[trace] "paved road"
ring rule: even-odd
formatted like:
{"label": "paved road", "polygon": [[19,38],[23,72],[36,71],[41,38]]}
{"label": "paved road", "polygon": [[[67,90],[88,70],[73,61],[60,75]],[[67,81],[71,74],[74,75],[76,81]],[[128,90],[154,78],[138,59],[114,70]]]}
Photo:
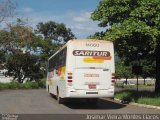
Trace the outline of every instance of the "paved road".
{"label": "paved road", "polygon": [[0,91],[0,113],[4,113],[21,114],[109,114],[107,113],[116,114],[116,113],[123,114],[132,114],[149,113],[147,114],[156,113],[160,113],[160,110],[154,109],[149,109],[141,107],[139,107],[131,105],[125,105],[115,102],[111,100],[103,99],[99,99],[97,106],[92,105],[78,101],[74,101],[70,103],[64,104],[58,104],[56,100],[53,97],[49,96],[47,92],[43,89],[37,89],[35,90],[8,90]]}

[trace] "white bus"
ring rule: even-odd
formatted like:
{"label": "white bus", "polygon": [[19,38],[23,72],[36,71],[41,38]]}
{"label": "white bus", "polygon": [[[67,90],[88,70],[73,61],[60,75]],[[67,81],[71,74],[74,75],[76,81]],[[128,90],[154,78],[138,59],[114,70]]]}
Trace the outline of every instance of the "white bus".
{"label": "white bus", "polygon": [[60,49],[53,55],[48,59],[48,72],[46,86],[47,84],[47,91],[51,94],[55,95],[56,96],[59,103],[63,103],[65,98],[90,98],[90,100],[96,98],[106,97],[113,98],[114,96],[115,69],[114,58],[114,52],[113,43],[110,41],[98,40],[87,39],[83,39],[81,40],[71,40],[69,41]]}

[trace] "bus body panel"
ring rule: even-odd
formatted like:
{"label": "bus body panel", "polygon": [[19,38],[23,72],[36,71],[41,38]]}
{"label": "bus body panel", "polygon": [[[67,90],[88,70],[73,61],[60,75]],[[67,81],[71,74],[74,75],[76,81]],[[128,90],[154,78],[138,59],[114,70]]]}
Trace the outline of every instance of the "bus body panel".
{"label": "bus body panel", "polygon": [[106,90],[93,90],[95,91],[91,90],[93,91],[89,90],[77,90],[69,88],[68,89],[66,92],[66,98],[100,98],[104,97],[113,98],[114,96],[114,92],[113,88]]}
{"label": "bus body panel", "polygon": [[92,69],[88,69],[84,68],[86,69],[75,69],[73,73],[74,77],[73,75],[73,86],[75,89],[79,89],[86,90],[91,89],[95,90],[94,89],[98,90],[103,89],[101,90],[105,89],[109,89],[111,86],[111,73],[109,69],[96,69],[98,68]]}
{"label": "bus body panel", "polygon": [[[115,72],[114,59],[114,54],[113,43],[109,41],[95,40],[86,39],[84,40],[70,40],[66,45],[67,50],[66,53],[66,61],[64,78],[62,81],[62,77],[56,76],[56,70],[52,71],[53,75],[51,81],[54,81],[54,83],[50,84],[47,83],[47,85],[52,86],[49,92],[56,95],[57,93],[57,86],[59,89],[59,96],[62,98],[91,98],[110,97],[114,97],[114,86],[112,82],[112,76]],[[49,77],[48,80],[46,81],[49,81]]]}

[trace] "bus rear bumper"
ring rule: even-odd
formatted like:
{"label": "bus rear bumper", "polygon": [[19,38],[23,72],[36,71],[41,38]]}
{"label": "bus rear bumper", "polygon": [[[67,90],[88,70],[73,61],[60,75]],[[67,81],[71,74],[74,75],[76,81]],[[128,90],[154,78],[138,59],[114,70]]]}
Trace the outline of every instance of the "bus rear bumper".
{"label": "bus rear bumper", "polygon": [[113,98],[114,96],[114,89],[100,90],[79,90],[72,89],[68,90],[68,91],[66,95],[67,98],[99,98],[104,97]]}

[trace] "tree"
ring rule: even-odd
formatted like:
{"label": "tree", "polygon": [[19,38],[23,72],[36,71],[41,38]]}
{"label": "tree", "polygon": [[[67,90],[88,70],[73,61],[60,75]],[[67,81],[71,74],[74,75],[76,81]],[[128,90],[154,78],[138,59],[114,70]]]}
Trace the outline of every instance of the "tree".
{"label": "tree", "polygon": [[145,79],[148,77],[155,78],[155,75],[156,71],[155,73],[156,67],[155,61],[153,62],[150,61],[146,59],[147,60],[142,60],[141,63],[143,66],[142,72],[142,76],[144,80],[144,86],[146,83]]}
{"label": "tree", "polygon": [[7,52],[3,49],[4,47],[3,48],[4,42],[5,44],[8,40],[9,42],[8,38],[9,32],[2,30],[0,32],[0,63],[1,65],[5,63],[6,59],[5,56],[5,52]]}
{"label": "tree", "polygon": [[127,83],[128,78],[132,78],[133,77],[132,70],[132,66],[130,65],[126,66],[123,60],[120,60],[116,61],[116,65],[115,63],[116,69],[116,73],[115,71],[116,75],[115,73],[116,77],[116,78],[121,79],[119,78],[124,78],[127,80],[125,82],[127,85],[128,81]]}
{"label": "tree", "polygon": [[27,78],[31,80],[39,80],[37,79],[43,78],[43,74],[42,74],[37,60],[37,56],[33,55],[32,55],[29,53],[24,53],[21,51],[15,51],[17,52],[9,56],[8,61],[7,59],[6,67],[8,70],[8,75],[12,74],[13,75],[15,80],[16,80],[20,83],[24,83],[22,82],[24,81],[26,77]]}
{"label": "tree", "polygon": [[66,42],[71,39],[74,39],[75,37],[73,33],[72,33],[70,28],[66,28],[66,26],[62,23],[57,23],[53,21],[48,21],[50,22],[42,23],[43,22],[38,23],[36,31],[36,33],[42,34],[43,35],[45,39],[47,39],[51,40],[56,43],[62,43]]}
{"label": "tree", "polygon": [[[106,30],[105,35],[104,33],[103,39],[112,40],[114,41],[116,50],[120,58],[125,58],[125,61],[128,62],[142,60],[148,59],[150,60],[152,64],[155,60],[156,62],[156,79],[155,92],[158,93],[160,92],[160,62],[159,64],[160,58],[160,13],[159,15],[160,7],[160,1],[158,0],[105,0],[101,0],[96,10],[92,13],[91,17],[93,20],[97,20],[100,21],[99,27],[106,27],[110,26],[108,30]],[[141,56],[137,55],[141,54]]]}
{"label": "tree", "polygon": [[40,52],[40,57],[42,62],[46,62],[48,58],[52,55],[63,45],[69,40],[71,39],[75,39],[76,38],[73,33],[72,33],[70,28],[66,28],[66,26],[62,23],[57,23],[53,21],[48,21],[50,22],[42,23],[43,22],[38,23],[37,28],[35,31],[36,34],[38,34],[38,36],[35,36],[35,39],[33,44],[31,45],[33,46],[35,50]]}
{"label": "tree", "polygon": [[[8,73],[9,75],[12,74],[16,80],[20,83],[24,83],[23,82],[26,77],[31,79],[32,80],[36,80],[39,78],[37,74],[39,74],[39,76],[42,76],[40,68],[40,65],[37,65],[38,61],[39,58],[34,55],[32,50],[31,45],[32,44],[34,40],[34,36],[35,36],[32,31],[31,27],[26,25],[21,19],[17,19],[17,23],[9,26],[8,30],[1,30],[0,33],[0,50],[4,52],[5,52],[5,56],[7,56],[5,60],[6,60],[5,63],[7,70],[8,68]],[[35,70],[37,71],[34,71]]]}
{"label": "tree", "polygon": [[34,41],[32,45],[31,45],[34,51],[38,54],[39,54],[40,57],[43,62],[47,60],[45,59],[47,59],[57,51],[61,45],[54,43],[50,40],[43,39],[42,37],[38,36],[34,36],[33,40],[34,38]]}
{"label": "tree", "polygon": [[5,55],[4,51],[0,51],[0,64],[3,64],[5,61]]}
{"label": "tree", "polygon": [[24,22],[19,19],[17,19],[17,23],[13,25],[9,25],[7,30],[1,30],[0,33],[0,47],[1,47],[0,49],[8,53],[13,53],[14,55],[14,51],[17,50],[22,50],[22,48],[24,52],[28,50],[33,41],[33,37],[32,28],[29,26],[24,25],[23,23]]}
{"label": "tree", "polygon": [[[67,40],[75,38],[70,29],[65,27],[65,25],[56,23],[56,31],[52,31],[53,26],[50,28],[50,26],[44,27],[44,29],[51,29],[48,32],[53,35],[48,35],[51,37],[47,37],[44,35],[46,34],[39,32],[44,30],[40,28],[44,25],[45,26],[43,23],[39,26],[40,30],[38,28],[36,31],[37,34],[33,33],[33,31],[31,27],[26,24],[26,22],[18,18],[16,23],[14,24],[7,24],[9,25],[7,30],[1,30],[0,33],[0,50],[1,50],[3,54],[5,51],[6,61],[6,67],[8,70],[8,74],[11,75],[11,73],[14,77],[14,79],[21,83],[23,83],[24,79],[27,78],[31,80],[37,80],[43,77],[45,72],[46,64],[47,59],[56,52],[60,46],[62,46]],[[0,60],[4,62],[3,57],[0,57]],[[51,26],[53,25],[51,21]],[[56,32],[58,33],[53,33]]]}

